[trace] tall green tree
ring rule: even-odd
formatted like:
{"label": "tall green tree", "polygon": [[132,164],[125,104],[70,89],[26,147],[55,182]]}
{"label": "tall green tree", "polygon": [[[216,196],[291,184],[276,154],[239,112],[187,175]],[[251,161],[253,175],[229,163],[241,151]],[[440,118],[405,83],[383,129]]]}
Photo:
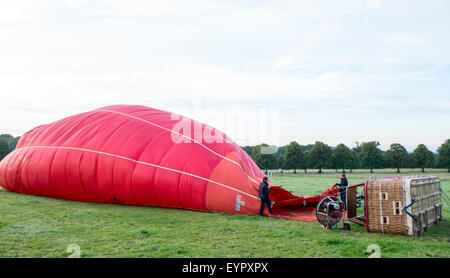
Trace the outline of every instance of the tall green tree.
{"label": "tall green tree", "polygon": [[352,172],[353,169],[361,168],[361,164],[360,160],[359,155],[361,151],[361,143],[360,145],[358,141],[355,142],[356,145],[357,146],[351,149],[352,153],[352,157],[351,161],[352,161],[350,168],[350,172]]}
{"label": "tall green tree", "polygon": [[338,168],[343,170],[341,171],[345,174],[345,169],[346,167],[350,168],[352,163],[352,152],[348,147],[343,144],[340,144],[335,147],[333,151],[332,159],[337,170]]}
{"label": "tall green tree", "polygon": [[310,150],[312,149],[313,145],[309,144],[307,145],[301,145],[301,147],[303,154],[303,159],[304,161],[302,169],[303,169],[306,174],[307,172],[308,167],[311,167],[310,154]]}
{"label": "tall green tree", "polygon": [[2,160],[11,150],[10,146],[7,140],[3,138],[0,138],[0,160]]}
{"label": "tall green tree", "polygon": [[2,134],[1,133],[0,138],[6,139],[8,141],[10,148],[11,151],[15,149],[19,139],[21,138],[19,137],[13,137],[12,135],[8,134]]}
{"label": "tall green tree", "polygon": [[305,153],[309,152],[312,148],[314,146],[311,144],[307,144],[309,145],[301,145],[302,151]]}
{"label": "tall green tree", "polygon": [[252,151],[252,156],[256,164],[262,169],[264,169],[266,174],[268,169],[277,169],[278,167],[278,160],[275,153],[264,153],[260,150],[264,147],[268,148],[270,146],[264,143],[254,147]]}
{"label": "tall green tree", "polygon": [[301,149],[301,147],[297,142],[293,141],[287,146],[286,150],[285,161],[286,165],[285,163],[286,168],[294,170],[294,174],[296,174],[296,170],[304,168],[304,158],[303,153]]}
{"label": "tall green tree", "polygon": [[397,168],[397,173],[400,173],[400,168],[404,166],[408,157],[408,154],[406,150],[401,144],[397,143],[392,143],[394,144],[391,144],[389,149],[386,152],[386,157],[389,164],[392,168]]}
{"label": "tall green tree", "polygon": [[332,152],[331,147],[319,141],[317,141],[310,150],[309,155],[311,166],[317,169],[319,169],[318,173],[322,173],[322,169],[327,166],[330,162],[332,156]]}
{"label": "tall green tree", "polygon": [[411,156],[412,158],[414,167],[418,167],[422,169],[422,173],[425,172],[425,168],[428,167],[432,167],[432,166],[434,162],[434,156],[432,152],[423,144],[420,144],[413,152]]}
{"label": "tall green tree", "polygon": [[287,145],[279,147],[278,147],[276,155],[278,157],[282,156],[286,153],[287,147]]}
{"label": "tall green tree", "polygon": [[244,146],[242,147],[241,147],[248,155],[252,157],[253,146],[252,148],[252,146]]}
{"label": "tall green tree", "polygon": [[373,169],[381,167],[383,164],[383,156],[382,152],[378,147],[380,146],[379,142],[375,141],[370,141],[372,142],[365,142],[361,144],[361,149],[359,153],[359,157],[361,164],[362,167],[366,169],[370,169],[371,173],[373,173]]}
{"label": "tall green tree", "polygon": [[283,154],[278,157],[278,167],[280,168],[280,172],[283,173],[283,171],[289,169],[286,166],[285,160],[285,156],[287,155]]}
{"label": "tall green tree", "polygon": [[303,152],[303,157],[304,161],[302,169],[303,169],[306,174],[307,172],[308,167],[311,167],[311,165],[310,152],[309,151],[307,152]]}
{"label": "tall green tree", "polygon": [[357,140],[355,143],[356,146],[353,148],[352,147],[352,151],[354,151],[358,157],[361,151],[362,147],[362,146]]}
{"label": "tall green tree", "polygon": [[350,171],[351,173],[353,169],[357,169],[361,167],[361,163],[360,163],[358,154],[353,148],[351,151],[351,162],[349,166]]}
{"label": "tall green tree", "polygon": [[443,168],[447,168],[449,173],[450,173],[450,139],[447,139],[438,149],[438,156],[437,158],[438,162],[438,166]]}

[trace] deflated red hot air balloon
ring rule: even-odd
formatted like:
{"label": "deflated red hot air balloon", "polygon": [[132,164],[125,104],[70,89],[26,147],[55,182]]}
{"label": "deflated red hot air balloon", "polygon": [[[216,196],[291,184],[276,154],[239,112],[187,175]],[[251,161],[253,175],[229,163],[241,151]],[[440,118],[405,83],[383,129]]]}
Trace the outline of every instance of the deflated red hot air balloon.
{"label": "deflated red hot air balloon", "polygon": [[[0,185],[10,191],[79,201],[113,203],[133,205],[188,209],[202,211],[248,214],[258,214],[260,203],[258,196],[259,184],[265,176],[252,159],[235,143],[223,133],[205,124],[168,112],[143,106],[115,105],[68,117],[47,125],[38,126],[22,136],[15,149],[0,162]],[[337,195],[337,190],[334,186],[317,196],[297,196],[269,182],[273,186],[270,192],[271,199],[274,203],[273,210],[276,217],[306,221],[315,221],[315,205],[325,195]],[[201,131],[201,138],[192,135],[194,130]],[[264,214],[269,215],[266,206]]]}

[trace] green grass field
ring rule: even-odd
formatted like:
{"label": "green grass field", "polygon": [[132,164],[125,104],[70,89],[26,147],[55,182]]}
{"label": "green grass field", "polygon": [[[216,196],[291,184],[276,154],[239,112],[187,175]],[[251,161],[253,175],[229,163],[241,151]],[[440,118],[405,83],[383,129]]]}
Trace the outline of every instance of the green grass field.
{"label": "green grass field", "polygon": [[[81,257],[368,257],[367,247],[372,244],[376,244],[380,247],[381,257],[450,257],[450,210],[444,203],[444,218],[442,222],[434,226],[422,236],[416,237],[371,233],[367,233],[364,227],[352,224],[351,231],[337,230],[326,231],[317,223],[310,223],[254,216],[221,214],[172,209],[78,202],[19,194],[0,189],[0,257],[68,257],[67,248],[70,243],[80,246]],[[304,195],[316,195],[337,181],[340,174],[328,169],[324,174],[319,175],[312,171],[305,175],[301,170],[296,176],[291,173],[277,173],[270,178],[276,183],[293,192]],[[398,174],[387,168],[371,174],[364,170],[357,170],[347,175],[351,184],[363,181],[369,176],[394,176]],[[426,173],[440,176],[442,188],[450,195],[450,175],[442,170],[431,170]],[[400,175],[412,175],[421,174],[416,170],[406,170]]]}

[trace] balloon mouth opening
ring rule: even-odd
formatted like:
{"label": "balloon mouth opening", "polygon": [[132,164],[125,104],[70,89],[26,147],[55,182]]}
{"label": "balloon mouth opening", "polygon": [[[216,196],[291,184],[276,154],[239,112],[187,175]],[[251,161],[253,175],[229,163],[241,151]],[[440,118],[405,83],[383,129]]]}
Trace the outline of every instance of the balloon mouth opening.
{"label": "balloon mouth opening", "polygon": [[316,214],[315,214],[317,203],[325,196],[329,195],[333,195],[337,196],[337,187],[333,185],[319,195],[315,196],[300,196],[292,193],[278,186],[272,187],[270,194],[271,198],[275,203],[272,208],[275,216],[281,218],[303,221],[310,222],[317,222]]}

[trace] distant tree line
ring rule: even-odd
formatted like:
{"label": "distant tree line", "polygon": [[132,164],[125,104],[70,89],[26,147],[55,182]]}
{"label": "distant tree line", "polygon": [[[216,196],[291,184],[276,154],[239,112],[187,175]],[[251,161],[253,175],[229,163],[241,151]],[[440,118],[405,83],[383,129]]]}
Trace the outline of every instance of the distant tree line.
{"label": "distant tree line", "polygon": [[334,169],[343,171],[344,173],[346,169],[350,171],[361,168],[369,169],[372,174],[374,169],[387,168],[395,168],[399,174],[401,168],[421,168],[422,172],[427,168],[443,168],[450,172],[450,139],[447,139],[439,148],[437,154],[431,151],[423,144],[418,145],[412,153],[408,153],[404,146],[398,143],[393,143],[387,151],[381,151],[379,142],[375,141],[361,143],[356,142],[356,147],[350,148],[344,144],[340,144],[335,147],[330,146],[322,142],[317,141],[315,144],[301,145],[294,141],[287,145],[279,147],[276,153],[272,154],[261,154],[261,147],[268,147],[267,143],[255,146],[246,146],[242,147],[253,159],[261,169],[266,171],[270,169],[293,170],[295,174],[298,170],[317,169],[320,174],[323,169]]}
{"label": "distant tree line", "polygon": [[20,137],[13,137],[12,135],[8,134],[1,134],[0,137],[0,160],[2,159],[9,153],[15,149],[18,141]]}

